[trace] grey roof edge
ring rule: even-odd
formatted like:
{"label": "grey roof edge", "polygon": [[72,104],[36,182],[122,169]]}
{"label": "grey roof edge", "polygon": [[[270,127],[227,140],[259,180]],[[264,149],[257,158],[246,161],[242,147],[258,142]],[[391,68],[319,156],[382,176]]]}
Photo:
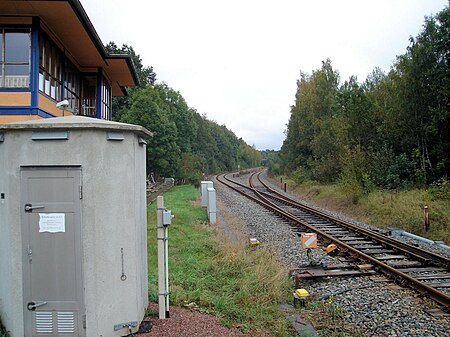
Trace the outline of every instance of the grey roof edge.
{"label": "grey roof edge", "polygon": [[[0,124],[0,132],[15,131],[24,131],[49,130],[47,129],[58,130],[86,129],[105,130],[126,131],[136,133],[144,137],[152,137],[154,133],[152,133],[142,126],[130,124],[98,120],[87,117],[88,121],[84,120],[80,121],[73,121],[73,118],[65,117],[59,118],[51,118],[42,120]],[[61,121],[61,119],[67,119],[67,121]]]}

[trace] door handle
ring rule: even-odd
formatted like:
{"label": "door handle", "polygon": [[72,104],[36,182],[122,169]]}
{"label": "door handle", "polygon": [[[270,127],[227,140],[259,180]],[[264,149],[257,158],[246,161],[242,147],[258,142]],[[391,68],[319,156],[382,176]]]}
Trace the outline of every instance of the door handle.
{"label": "door handle", "polygon": [[27,309],[31,311],[35,311],[35,309],[39,307],[47,304],[47,302],[36,302],[38,303],[33,302],[29,302],[27,305]]}
{"label": "door handle", "polygon": [[25,212],[32,212],[32,210],[36,209],[40,209],[46,207],[44,206],[32,206],[32,204],[28,203],[26,204],[25,204],[24,208]]}

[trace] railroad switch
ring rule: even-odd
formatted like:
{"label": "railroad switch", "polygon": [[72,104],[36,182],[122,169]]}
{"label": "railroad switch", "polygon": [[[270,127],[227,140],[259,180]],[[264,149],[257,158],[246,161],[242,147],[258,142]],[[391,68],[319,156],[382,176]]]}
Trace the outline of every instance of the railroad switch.
{"label": "railroad switch", "polygon": [[315,266],[322,265],[322,267],[326,267],[326,265],[325,261],[321,261],[327,256],[331,256],[333,257],[338,255],[339,254],[339,250],[335,244],[331,244],[324,248],[325,254],[324,254],[318,258],[313,257],[311,248],[307,248],[307,255],[308,261],[310,266]]}

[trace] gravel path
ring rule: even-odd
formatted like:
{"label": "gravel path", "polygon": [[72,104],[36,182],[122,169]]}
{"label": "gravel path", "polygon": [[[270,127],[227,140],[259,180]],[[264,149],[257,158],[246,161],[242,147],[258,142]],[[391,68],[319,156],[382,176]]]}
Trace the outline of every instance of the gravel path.
{"label": "gravel path", "polygon": [[[170,307],[170,313],[171,317],[168,319],[160,320],[156,317],[147,317],[145,320],[152,323],[151,331],[148,333],[139,334],[138,337],[185,337],[229,337],[246,336],[239,331],[240,330],[227,328],[220,324],[220,318],[207,314],[200,313],[200,312],[178,307]],[[157,304],[150,304],[150,310],[157,312],[158,308]]]}
{"label": "gravel path", "polygon": [[[356,326],[366,336],[397,336],[450,337],[450,321],[448,317],[435,318],[428,314],[424,310],[437,307],[433,301],[420,299],[415,292],[395,286],[391,283],[377,282],[368,277],[342,278],[310,282],[303,285],[310,293],[313,299],[326,295],[335,294],[332,299],[334,304],[342,308],[345,324]],[[300,247],[298,238],[288,225],[259,206],[214,180],[218,200],[220,204],[218,211],[219,215],[222,207],[241,219],[246,225],[245,231],[251,237],[257,238],[261,243],[262,248],[269,249],[277,256],[282,263],[292,268],[297,268],[306,263],[306,252]],[[244,183],[248,178],[247,174],[240,178]],[[320,250],[314,250],[315,255],[321,255]]]}

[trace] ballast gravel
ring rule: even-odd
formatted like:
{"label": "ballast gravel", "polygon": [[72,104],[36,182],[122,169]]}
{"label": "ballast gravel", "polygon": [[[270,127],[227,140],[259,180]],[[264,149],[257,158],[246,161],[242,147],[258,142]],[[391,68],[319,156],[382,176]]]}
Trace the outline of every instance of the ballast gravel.
{"label": "ballast gravel", "polygon": [[[377,282],[376,277],[345,277],[341,278],[328,278],[305,282],[301,286],[307,289],[313,299],[325,298],[333,303],[342,312],[344,323],[355,327],[366,336],[395,337],[415,336],[420,337],[450,337],[450,317],[434,317],[424,311],[438,306],[428,299],[419,298],[418,294],[408,289],[399,287],[389,282]],[[277,256],[281,263],[292,269],[298,268],[307,263],[306,251],[301,248],[297,234],[292,230],[290,226],[255,203],[220,183],[216,180],[212,179],[217,192],[217,197],[220,201],[221,207],[226,207],[223,211],[230,212],[242,220],[246,228],[242,230],[252,237],[256,238],[261,242],[260,249],[269,249]],[[314,257],[318,258],[322,255],[321,250],[313,250]],[[239,178],[242,182],[248,181],[248,175],[244,175]],[[335,216],[343,217],[338,214],[331,212]],[[219,207],[218,214],[222,211]],[[331,262],[332,258],[327,257]]]}

